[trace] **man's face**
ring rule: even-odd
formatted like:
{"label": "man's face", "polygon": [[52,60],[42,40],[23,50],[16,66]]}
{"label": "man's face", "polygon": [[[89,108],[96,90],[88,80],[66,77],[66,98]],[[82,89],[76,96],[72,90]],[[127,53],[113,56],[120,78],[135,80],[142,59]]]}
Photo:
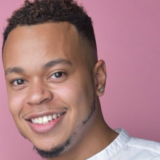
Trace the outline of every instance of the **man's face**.
{"label": "man's face", "polygon": [[[72,139],[72,145],[76,144],[88,130],[89,126],[94,120],[94,116],[90,116],[94,107],[94,92],[90,67],[87,63],[87,57],[85,53],[87,49],[78,34],[74,26],[68,23],[47,23],[45,24],[30,26],[20,26],[11,31],[5,44],[3,54],[3,61],[6,74],[6,81],[8,93],[9,107],[15,122],[21,134],[31,141],[37,148],[44,150],[49,150],[64,144],[68,139]],[[88,123],[84,125],[84,124],[88,119]]]}

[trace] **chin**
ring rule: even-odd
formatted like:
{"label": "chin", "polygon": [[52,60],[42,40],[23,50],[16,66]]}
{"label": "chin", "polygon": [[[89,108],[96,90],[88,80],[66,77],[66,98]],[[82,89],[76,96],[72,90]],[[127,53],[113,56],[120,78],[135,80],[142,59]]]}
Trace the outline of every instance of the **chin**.
{"label": "chin", "polygon": [[29,141],[33,144],[34,148],[41,150],[48,151],[54,150],[52,149],[59,147],[57,146],[61,146],[62,142],[57,143],[59,142],[55,142],[54,137],[53,139],[49,139],[45,140],[46,139],[41,140],[43,139],[38,139],[33,141]]}
{"label": "chin", "polygon": [[69,138],[66,142],[60,145],[54,146],[55,147],[51,146],[53,147],[50,146],[50,148],[46,142],[45,146],[46,144],[46,147],[43,146],[43,148],[40,148],[35,146],[34,148],[37,152],[42,158],[53,158],[58,156],[62,154],[63,154],[63,153],[70,144],[70,140]]}

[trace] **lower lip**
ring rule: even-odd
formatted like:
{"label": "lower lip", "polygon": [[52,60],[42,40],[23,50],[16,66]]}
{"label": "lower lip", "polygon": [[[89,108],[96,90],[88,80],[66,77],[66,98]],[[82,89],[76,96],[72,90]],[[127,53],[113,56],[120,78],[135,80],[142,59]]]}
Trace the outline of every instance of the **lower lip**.
{"label": "lower lip", "polygon": [[29,121],[29,123],[28,121],[29,125],[34,132],[39,133],[44,133],[49,132],[55,128],[60,122],[64,117],[65,114],[62,115],[62,116],[54,120],[53,120],[46,124],[36,124]]}

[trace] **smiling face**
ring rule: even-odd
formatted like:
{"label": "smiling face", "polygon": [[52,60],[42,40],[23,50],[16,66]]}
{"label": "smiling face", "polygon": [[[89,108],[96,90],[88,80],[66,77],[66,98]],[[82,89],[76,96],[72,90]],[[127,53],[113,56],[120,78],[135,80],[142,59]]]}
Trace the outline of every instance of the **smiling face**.
{"label": "smiling face", "polygon": [[68,149],[72,147],[78,143],[90,129],[91,124],[96,123],[95,116],[95,102],[94,104],[95,97],[94,84],[92,78],[92,60],[88,61],[89,59],[91,50],[87,42],[83,42],[82,38],[78,34],[74,26],[68,23],[48,23],[44,24],[29,26],[20,26],[11,31],[5,44],[3,52],[3,62],[6,75],[6,80],[8,95],[9,107],[15,122],[21,134],[31,141],[37,148],[48,151],[62,145],[71,140],[71,144],[68,145]]}

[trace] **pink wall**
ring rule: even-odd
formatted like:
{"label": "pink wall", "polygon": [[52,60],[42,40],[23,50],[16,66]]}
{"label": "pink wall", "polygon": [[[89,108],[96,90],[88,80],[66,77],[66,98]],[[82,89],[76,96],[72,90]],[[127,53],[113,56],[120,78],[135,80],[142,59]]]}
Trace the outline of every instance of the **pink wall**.
{"label": "pink wall", "polygon": [[[123,127],[133,136],[144,138],[157,141],[160,141],[160,115],[159,117],[160,109],[160,0],[134,0],[130,1],[126,0],[79,0],[79,2],[83,4],[90,15],[93,18],[98,46],[99,59],[105,59],[107,66],[108,76],[105,96],[101,97],[102,106],[106,121],[112,128]],[[7,97],[2,67],[2,63],[0,60],[0,76],[1,80],[0,87],[1,106],[0,119],[0,126],[1,130],[0,137],[0,159],[8,160],[10,159],[17,160],[21,159],[25,160],[32,159],[41,160],[32,149],[32,145],[27,141],[21,137],[16,128],[9,113],[7,105]],[[11,13],[11,12],[22,4],[23,0],[0,0],[0,43],[2,43],[2,34],[4,26],[6,25],[5,20]]]}

